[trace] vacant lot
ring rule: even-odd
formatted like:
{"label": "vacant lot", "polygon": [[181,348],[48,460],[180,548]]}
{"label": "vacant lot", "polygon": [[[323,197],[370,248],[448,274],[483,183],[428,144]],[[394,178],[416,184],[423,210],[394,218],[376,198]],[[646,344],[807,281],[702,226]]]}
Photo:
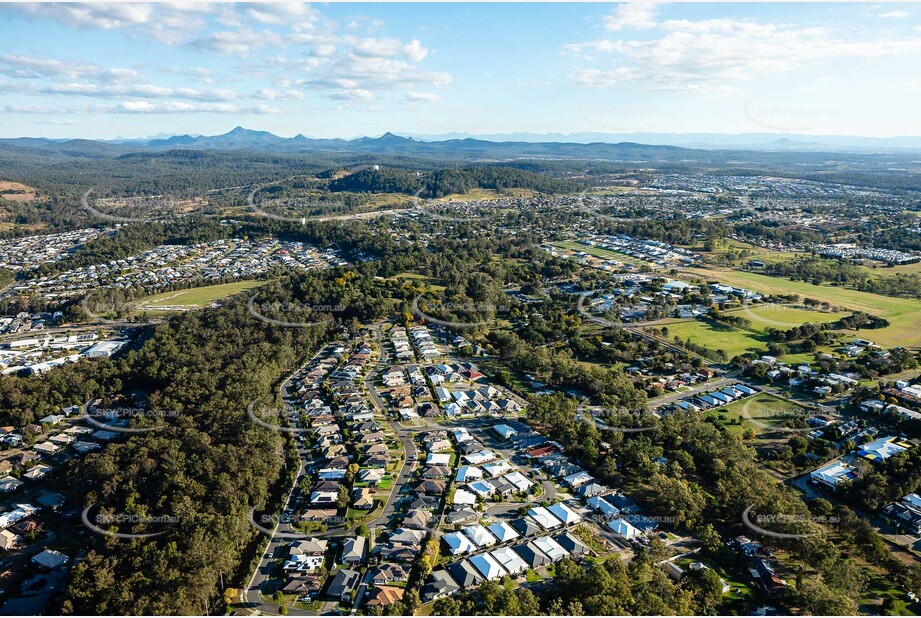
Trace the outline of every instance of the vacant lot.
{"label": "vacant lot", "polygon": [[766,393],[760,393],[754,396],[735,402],[723,407],[707,411],[704,416],[715,419],[716,424],[726,427],[729,432],[740,434],[750,428],[755,434],[756,438],[777,433],[773,428],[781,428],[787,426],[796,426],[808,415],[808,411],[803,407],[797,404]]}
{"label": "vacant lot", "polygon": [[460,194],[452,194],[433,200],[436,202],[455,202],[482,201],[494,200],[511,197],[532,197],[538,194],[530,189],[518,188],[514,188],[502,191],[497,191],[492,189],[478,188],[474,188],[466,193]]}
{"label": "vacant lot", "polygon": [[196,308],[204,307],[210,303],[254,288],[262,285],[267,282],[253,280],[222,284],[157,294],[140,300],[139,305],[147,310],[155,310],[160,306],[169,311],[169,307]]}
{"label": "vacant lot", "polygon": [[850,313],[838,313],[826,312],[774,304],[754,304],[749,306],[729,311],[727,313],[747,319],[751,322],[751,329],[763,332],[768,328],[787,329],[793,328],[806,323],[825,323],[835,321]]}
{"label": "vacant lot", "polygon": [[0,181],[0,198],[13,202],[29,202],[34,200],[36,196],[36,189],[20,183],[5,181]]}
{"label": "vacant lot", "polygon": [[761,352],[765,350],[768,342],[765,336],[753,332],[740,330],[729,326],[693,320],[661,324],[668,329],[668,340],[678,336],[682,341],[689,340],[693,343],[707,348],[714,351],[723,350],[729,358],[749,352]]}
{"label": "vacant lot", "polygon": [[389,281],[398,281],[424,285],[435,291],[442,291],[446,289],[444,286],[432,283],[433,279],[432,278],[422,274],[409,272],[402,272],[404,273],[399,273],[387,279]]}
{"label": "vacant lot", "polygon": [[607,260],[616,260],[623,263],[638,265],[643,264],[651,264],[649,263],[632,257],[622,253],[588,245],[577,241],[562,241],[553,244],[557,247],[574,251],[580,251],[593,256]]}
{"label": "vacant lot", "polygon": [[809,283],[738,270],[709,268],[711,269],[693,269],[688,271],[702,277],[768,294],[794,294],[827,302],[834,305],[879,316],[889,321],[891,325],[886,329],[860,331],[858,336],[869,339],[886,346],[921,346],[921,300],[897,298],[826,285],[815,286]]}

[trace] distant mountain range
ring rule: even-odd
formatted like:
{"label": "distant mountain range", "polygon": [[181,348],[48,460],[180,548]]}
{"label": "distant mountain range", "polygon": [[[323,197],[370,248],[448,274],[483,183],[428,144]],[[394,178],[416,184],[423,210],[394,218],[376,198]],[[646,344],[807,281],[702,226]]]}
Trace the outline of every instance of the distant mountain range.
{"label": "distant mountain range", "polygon": [[685,149],[668,146],[652,146],[630,143],[609,144],[605,143],[586,144],[559,142],[496,142],[471,138],[425,141],[387,133],[377,138],[363,137],[350,140],[309,138],[302,135],[286,138],[264,131],[257,131],[238,127],[227,133],[214,136],[200,136],[180,135],[167,138],[104,141],[27,138],[0,139],[0,147],[19,150],[24,154],[42,151],[50,153],[106,157],[135,152],[150,152],[175,150],[254,151],[269,153],[325,153],[398,155],[444,159],[483,160],[506,160],[517,157],[637,159],[675,158]]}
{"label": "distant mountain range", "polygon": [[921,137],[875,138],[765,134],[722,135],[718,134],[612,134],[592,133],[539,135],[527,133],[473,137],[461,134],[423,137],[403,137],[388,132],[378,138],[364,137],[349,140],[308,138],[302,135],[286,138],[264,131],[256,131],[238,127],[227,133],[213,136],[183,135],[137,139],[102,140],[30,138],[0,139],[0,148],[12,154],[53,154],[66,156],[111,158],[130,153],[146,152],[151,153],[182,150],[225,151],[246,151],[266,153],[324,153],[394,155],[450,160],[479,161],[505,161],[518,158],[641,161],[669,161],[692,160],[718,163],[732,158],[732,152],[747,151],[757,157],[776,155],[814,158],[816,152],[836,153],[836,158],[879,153],[903,155],[921,152]]}
{"label": "distant mountain range", "polygon": [[540,133],[477,134],[455,133],[434,135],[412,134],[415,138],[426,141],[438,141],[471,138],[490,141],[593,143],[611,143],[630,142],[651,145],[667,145],[689,148],[716,149],[773,150],[782,151],[791,150],[832,152],[836,151],[857,152],[893,152],[907,150],[921,150],[921,137],[909,136],[883,137],[873,137],[838,135],[810,135],[791,133],[751,133],[731,134],[709,133],[603,133],[583,132],[579,133]]}

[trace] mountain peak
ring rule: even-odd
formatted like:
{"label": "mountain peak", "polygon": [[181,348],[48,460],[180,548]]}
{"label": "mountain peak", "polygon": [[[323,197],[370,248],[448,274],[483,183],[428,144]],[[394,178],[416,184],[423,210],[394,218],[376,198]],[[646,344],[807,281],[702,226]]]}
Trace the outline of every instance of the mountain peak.
{"label": "mountain peak", "polygon": [[400,136],[388,131],[379,138],[377,138],[381,141],[402,142],[412,141],[412,138],[408,138]]}

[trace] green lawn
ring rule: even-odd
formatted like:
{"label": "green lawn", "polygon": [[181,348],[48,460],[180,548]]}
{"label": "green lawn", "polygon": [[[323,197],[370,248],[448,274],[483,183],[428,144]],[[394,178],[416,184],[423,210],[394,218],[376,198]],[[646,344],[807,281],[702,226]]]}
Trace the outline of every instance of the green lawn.
{"label": "green lawn", "polygon": [[683,341],[690,339],[691,342],[715,351],[723,349],[729,358],[748,352],[763,352],[767,346],[767,339],[762,335],[737,329],[729,326],[694,320],[687,321],[664,324],[668,331],[667,339],[671,340],[677,336]]}
{"label": "green lawn", "polygon": [[727,314],[735,315],[749,320],[753,330],[763,332],[770,328],[782,329],[786,330],[807,323],[822,323],[833,322],[850,313],[834,313],[773,304],[753,304],[749,306],[731,310]]}
{"label": "green lawn", "polygon": [[[716,419],[716,424],[725,427],[729,432],[741,435],[746,429],[751,428],[757,437],[774,432],[764,425],[781,428],[786,422],[795,421],[805,418],[808,412],[805,408],[797,404],[766,393],[760,393],[755,395],[706,412],[704,417]],[[742,424],[737,424],[740,419]]]}
{"label": "green lawn", "polygon": [[891,297],[827,285],[816,286],[802,281],[791,281],[787,279],[738,270],[718,269],[692,269],[693,274],[732,285],[747,288],[765,294],[794,294],[827,302],[836,306],[872,314],[887,319],[891,325],[885,329],[860,331],[859,336],[886,346],[921,346],[921,300]]}
{"label": "green lawn", "polygon": [[435,291],[445,291],[445,286],[434,284],[432,282],[432,278],[421,274],[409,272],[403,272],[388,278],[391,281],[397,281],[413,283],[427,284],[427,287]]}
{"label": "green lawn", "polygon": [[138,305],[143,307],[147,310],[152,307],[180,305],[186,307],[203,307],[210,303],[260,286],[266,283],[265,281],[248,280],[243,281],[162,293],[143,298],[138,301]]}

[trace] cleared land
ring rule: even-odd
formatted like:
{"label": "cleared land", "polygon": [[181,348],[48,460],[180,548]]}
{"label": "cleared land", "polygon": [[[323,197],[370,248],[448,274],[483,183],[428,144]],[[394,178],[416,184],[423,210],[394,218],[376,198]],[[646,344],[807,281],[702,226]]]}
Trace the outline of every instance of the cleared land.
{"label": "cleared land", "polygon": [[[764,352],[769,341],[764,333],[770,328],[785,330],[807,323],[822,323],[835,321],[848,313],[832,313],[771,304],[763,304],[731,310],[725,313],[748,319],[751,323],[751,329],[742,329],[706,321],[692,320],[658,321],[655,326],[669,328],[668,338],[680,337],[682,341],[689,339],[693,343],[715,351],[722,349],[730,357],[749,352]],[[814,352],[809,354],[809,363],[813,360]]]}
{"label": "cleared land", "polygon": [[787,329],[793,328],[806,323],[822,323],[833,322],[850,313],[838,313],[826,312],[774,304],[754,304],[750,306],[728,311],[727,314],[735,315],[750,320],[752,329],[763,332],[770,328]]}
{"label": "cleared land", "polygon": [[860,331],[858,335],[886,346],[921,346],[921,300],[889,297],[845,288],[826,285],[815,286],[809,283],[732,269],[700,268],[686,271],[687,273],[768,294],[794,294],[827,302],[834,305],[879,316],[889,321],[891,325],[885,329]]}
{"label": "cleared land", "polygon": [[695,320],[688,320],[658,325],[668,329],[668,339],[670,340],[677,336],[683,341],[688,340],[695,344],[705,347],[714,351],[723,350],[729,358],[749,352],[761,352],[765,350],[768,342],[765,336],[748,331],[741,330],[728,326],[714,323]]}
{"label": "cleared land", "polygon": [[162,293],[147,297],[139,301],[139,306],[147,310],[158,310],[158,306],[163,308],[159,310],[168,311],[175,307],[180,307],[184,309],[201,308],[212,302],[258,287],[266,283],[265,281],[248,280],[244,281]]}
{"label": "cleared land", "polygon": [[23,203],[33,201],[36,197],[36,189],[23,184],[9,181],[0,181],[0,198],[13,202],[21,202]]}
{"label": "cleared land", "polygon": [[651,265],[650,263],[627,255],[622,253],[598,247],[593,247],[583,243],[575,241],[560,241],[552,245],[560,248],[579,252],[580,251],[593,256],[607,260],[616,260],[623,263],[638,265],[643,264]]}
{"label": "cleared land", "polygon": [[475,188],[463,194],[453,194],[433,200],[437,202],[462,202],[484,200],[492,200],[510,197],[532,197],[538,194],[534,191],[529,189],[515,188],[502,191],[498,191],[491,189]]}
{"label": "cleared land", "polygon": [[765,393],[760,393],[754,396],[735,402],[723,407],[707,411],[705,414],[706,418],[713,418],[717,424],[723,426],[732,433],[741,434],[747,429],[751,429],[757,438],[767,435],[776,433],[773,427],[781,428],[787,426],[796,425],[795,421],[803,419],[808,413],[807,409],[793,402]]}
{"label": "cleared land", "polygon": [[432,278],[418,273],[406,272],[399,273],[387,279],[389,281],[397,281],[422,284],[426,284],[430,289],[437,291],[442,291],[446,289],[445,286],[434,284]]}

